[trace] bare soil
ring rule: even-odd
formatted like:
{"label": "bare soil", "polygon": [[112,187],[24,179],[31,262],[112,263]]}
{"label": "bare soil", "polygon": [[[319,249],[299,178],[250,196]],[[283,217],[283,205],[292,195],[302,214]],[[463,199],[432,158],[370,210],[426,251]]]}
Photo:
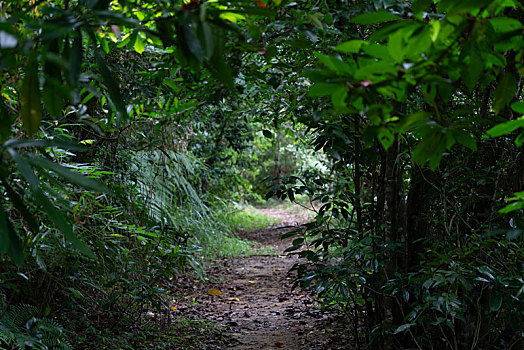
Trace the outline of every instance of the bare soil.
{"label": "bare soil", "polygon": [[257,255],[234,259],[224,259],[209,272],[215,279],[215,283],[202,283],[192,286],[192,290],[185,290],[185,303],[180,302],[175,312],[213,322],[217,328],[222,330],[220,339],[207,338],[201,348],[210,349],[235,349],[239,350],[260,349],[353,349],[352,342],[348,333],[348,320],[341,315],[332,311],[321,309],[308,292],[297,288],[292,290],[293,276],[287,274],[289,269],[299,261],[298,257],[283,252],[290,244],[290,240],[281,240],[280,236],[284,233],[297,228],[307,219],[304,214],[293,213],[280,209],[262,209],[261,213],[281,219],[279,223],[268,229],[238,233],[243,238],[258,242],[262,245],[275,247],[278,255]]}

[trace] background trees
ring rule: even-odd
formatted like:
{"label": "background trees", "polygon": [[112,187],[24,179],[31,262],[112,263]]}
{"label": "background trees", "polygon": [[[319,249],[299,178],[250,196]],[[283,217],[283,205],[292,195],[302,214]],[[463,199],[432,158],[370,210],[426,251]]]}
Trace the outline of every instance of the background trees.
{"label": "background trees", "polygon": [[[522,208],[522,70],[522,7],[518,1],[321,1],[317,2],[267,1],[63,1],[42,2],[8,1],[1,5],[0,41],[2,149],[0,239],[2,288],[10,303],[32,299],[31,290],[45,290],[41,311],[58,296],[71,302],[89,293],[98,299],[90,314],[111,310],[109,322],[129,320],[152,305],[162,307],[161,287],[175,271],[187,265],[200,269],[193,246],[212,241],[228,228],[213,226],[224,209],[223,200],[260,199],[265,193],[294,201],[306,196],[317,216],[290,247],[309,262],[296,266],[301,286],[313,286],[326,303],[347,311],[358,339],[375,347],[510,348],[522,344]],[[261,182],[267,176],[275,181],[271,184]],[[302,141],[310,141],[314,153]]]}

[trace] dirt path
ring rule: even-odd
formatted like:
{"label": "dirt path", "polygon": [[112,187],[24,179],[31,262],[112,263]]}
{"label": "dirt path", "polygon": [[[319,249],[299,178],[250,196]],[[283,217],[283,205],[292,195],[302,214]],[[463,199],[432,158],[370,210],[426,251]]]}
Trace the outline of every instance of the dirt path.
{"label": "dirt path", "polygon": [[[190,308],[204,318],[215,322],[229,336],[225,345],[219,345],[211,340],[207,349],[235,349],[239,350],[260,349],[351,349],[350,342],[346,336],[342,336],[343,322],[341,316],[319,309],[308,293],[298,290],[291,291],[292,278],[287,275],[288,271],[299,259],[295,256],[290,256],[284,253],[285,248],[290,247],[290,242],[279,239],[282,233],[291,230],[282,226],[295,226],[305,221],[304,217],[275,209],[266,209],[261,213],[278,218],[282,221],[275,227],[264,230],[240,233],[243,238],[275,247],[279,255],[253,256],[243,258],[224,260],[223,265],[211,272],[224,282],[217,284],[202,286],[200,302]],[[219,291],[221,295],[212,295],[214,290]]]}

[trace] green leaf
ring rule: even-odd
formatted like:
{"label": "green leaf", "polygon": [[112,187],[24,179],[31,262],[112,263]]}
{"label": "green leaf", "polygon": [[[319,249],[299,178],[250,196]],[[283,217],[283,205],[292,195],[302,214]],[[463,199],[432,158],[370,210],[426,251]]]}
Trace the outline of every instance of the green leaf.
{"label": "green leaf", "polygon": [[25,76],[22,82],[21,93],[21,117],[24,129],[30,137],[38,131],[42,118],[42,108],[39,88],[38,71],[38,62],[36,58],[36,54],[33,54],[28,60],[25,69]]}
{"label": "green leaf", "polygon": [[379,141],[386,150],[392,145],[395,139],[394,135],[393,135],[389,129],[385,127],[381,127],[378,133],[378,137]]}
{"label": "green leaf", "polygon": [[79,291],[71,287],[69,287],[65,289],[69,290],[74,296],[81,298],[84,298],[84,295]]}
{"label": "green leaf", "polygon": [[[363,51],[369,55],[386,61],[391,60],[391,56],[386,45],[376,44],[370,44],[363,47]],[[386,64],[391,67],[391,69],[395,69],[393,66],[388,63]],[[381,64],[385,64],[384,62],[377,62],[375,63]],[[373,64],[369,64],[366,66],[370,66]]]}
{"label": "green leaf", "polygon": [[[54,118],[58,118],[62,116],[62,108],[64,104],[64,100],[60,91],[61,79],[62,81],[61,72],[61,67],[55,62],[47,57],[44,66],[45,80],[42,98],[47,112]],[[53,55],[59,55],[58,41],[53,39],[48,46],[48,54]]]}
{"label": "green leaf", "polygon": [[387,48],[390,55],[393,59],[399,63],[403,61],[405,54],[404,50],[406,46],[404,42],[405,33],[403,31],[399,30],[390,35],[388,42]]}
{"label": "green leaf", "polygon": [[30,213],[28,209],[24,203],[22,198],[19,195],[9,184],[4,178],[2,184],[4,187],[8,197],[13,205],[19,212],[22,216],[30,228],[34,233],[38,232],[38,226],[36,218]]}
{"label": "green leaf", "polygon": [[235,86],[233,73],[231,69],[226,62],[223,55],[220,55],[215,52],[215,54],[211,60],[209,61],[207,65],[214,77],[216,78],[221,82],[228,87],[233,88]]}
{"label": "green leaf", "polygon": [[514,98],[517,86],[515,78],[511,73],[504,73],[495,91],[494,99],[493,108],[496,114],[497,114]]}
{"label": "green leaf", "polygon": [[517,147],[521,147],[524,143],[524,131],[520,133],[515,140],[515,144]]}
{"label": "green leaf", "polygon": [[291,202],[294,202],[295,200],[295,198],[294,193],[292,189],[288,189],[287,192],[288,197]]}
{"label": "green leaf", "polygon": [[205,53],[199,40],[189,25],[182,25],[182,32],[185,39],[185,42],[188,48],[191,53],[197,60],[201,65],[204,60]]}
{"label": "green leaf", "polygon": [[21,266],[23,263],[23,254],[22,245],[18,236],[14,230],[12,225],[8,218],[8,216],[4,210],[4,203],[0,199],[0,203],[2,207],[0,210],[0,255],[7,253],[11,259],[16,265]]}
{"label": "green leaf", "polygon": [[427,112],[416,112],[414,113],[402,118],[401,119],[397,126],[397,132],[402,133],[403,133],[421,124],[425,124],[430,116],[431,116],[431,114]]}
{"label": "green leaf", "polygon": [[125,103],[124,102],[119,83],[114,76],[107,66],[105,61],[102,57],[98,49],[95,54],[96,61],[99,68],[102,80],[108,91],[112,102],[115,107],[118,118],[118,123],[120,124],[125,121],[126,121],[128,117]]}
{"label": "green leaf", "polygon": [[429,26],[424,26],[421,30],[417,30],[413,36],[409,38],[407,48],[405,49],[406,55],[410,58],[414,59],[418,59],[421,54],[429,50],[433,41],[432,40],[432,28]]}
{"label": "green leaf", "polygon": [[0,144],[4,142],[6,140],[11,136],[11,133],[12,117],[8,110],[7,106],[5,106],[4,102],[0,98],[0,126],[1,124],[0,131]]}
{"label": "green leaf", "polygon": [[69,150],[81,152],[87,151],[85,147],[79,144],[68,139],[61,138],[49,139],[27,139],[21,138],[19,139],[11,139],[5,142],[3,146],[6,147],[17,149],[28,147],[44,148],[45,147],[56,147],[63,148]]}
{"label": "green leaf", "polygon": [[524,114],[524,102],[520,101],[518,101],[511,104],[511,109],[516,112],[522,114]]}
{"label": "green leaf", "polygon": [[329,56],[321,54],[322,53],[315,52],[315,56],[329,69],[335,72],[343,74],[349,74],[351,75],[354,71],[354,69],[338,57],[333,56]]}
{"label": "green leaf", "polygon": [[454,139],[460,144],[474,151],[477,151],[477,143],[475,137],[469,132],[465,130],[453,129],[449,129],[449,130],[453,135]]}
{"label": "green leaf", "polygon": [[505,214],[513,211],[520,210],[524,208],[524,200],[520,200],[509,204],[503,208],[499,210],[499,213]]}
{"label": "green leaf", "polygon": [[278,54],[278,50],[276,46],[272,45],[271,45],[266,48],[264,56],[266,60],[266,61],[270,62],[269,61]]}
{"label": "green leaf", "polygon": [[94,254],[89,247],[74,234],[72,227],[67,220],[63,212],[57,209],[39,187],[39,181],[38,179],[32,170],[28,162],[12,149],[7,149],[10,155],[17,165],[17,167],[20,172],[29,185],[29,188],[33,194],[37,202],[48,215],[50,219],[56,226],[68,241],[72,243],[73,246],[85,255],[92,258],[96,258]]}
{"label": "green leaf", "polygon": [[139,33],[137,33],[137,36],[134,44],[134,48],[137,53],[141,54],[144,52],[145,48],[145,43]]}
{"label": "green leaf", "polygon": [[60,90],[60,81],[48,76],[45,81],[43,91],[42,98],[46,110],[49,115],[56,119],[62,117],[62,111],[64,104],[64,100],[62,96],[62,92]]}
{"label": "green leaf", "polygon": [[524,127],[524,116],[518,119],[514,120],[513,120],[498,124],[487,131],[486,134],[491,137],[496,137],[508,134],[518,129],[519,128]]}
{"label": "green leaf", "polygon": [[[212,58],[214,53],[215,47],[217,41],[216,41],[214,36],[210,25],[206,22],[202,22],[201,27],[201,31],[204,43],[205,50],[206,54],[206,59],[208,59]],[[217,44],[220,45],[220,43]]]}
{"label": "green leaf", "polygon": [[351,53],[355,53],[359,52],[362,46],[366,44],[367,44],[367,42],[363,40],[352,40],[345,42],[338,45],[334,48],[338,51],[350,54]]}
{"label": "green leaf", "polygon": [[24,157],[29,163],[35,166],[52,171],[61,177],[76,185],[98,192],[108,193],[109,189],[105,186],[97,181],[74,172],[58,164],[47,159],[28,154],[27,157]]}
{"label": "green leaf", "polygon": [[397,334],[405,331],[409,329],[413,324],[404,324],[400,326],[394,331],[393,335],[394,334]]}
{"label": "green leaf", "polygon": [[382,23],[397,20],[401,18],[399,16],[390,12],[382,11],[377,12],[373,12],[365,13],[358,15],[351,20],[351,22],[362,25],[369,25]]}
{"label": "green leaf", "polygon": [[429,134],[424,137],[415,148],[412,153],[412,157],[414,161],[422,165],[423,165],[429,160],[431,170],[435,170],[438,166],[442,157],[442,154],[446,151],[446,147],[449,146],[448,139],[442,132],[439,127],[437,128]]}
{"label": "green leaf", "polygon": [[416,14],[427,10],[432,3],[433,5],[433,0],[414,0],[411,5],[412,12]]}
{"label": "green leaf", "polygon": [[490,310],[493,311],[498,311],[502,305],[502,299],[503,301],[502,295],[501,293],[495,290],[493,290],[490,294],[489,302]]}
{"label": "green leaf", "polygon": [[100,40],[100,46],[104,52],[105,54],[109,54],[110,51],[108,43],[106,39],[107,38],[101,37]]}
{"label": "green leaf", "polygon": [[469,12],[481,9],[494,0],[459,0],[461,1],[453,0],[440,0],[438,7],[438,12],[456,13]]}
{"label": "green leaf", "polygon": [[348,94],[348,90],[343,86],[339,86],[336,90],[332,92],[331,96],[333,105],[337,109],[342,109],[346,108],[346,105],[345,100]]}
{"label": "green leaf", "polygon": [[466,86],[471,92],[474,89],[484,68],[484,63],[481,56],[479,48],[474,40],[468,40],[464,48],[469,56],[469,64],[464,67],[463,72],[463,79]]}
{"label": "green leaf", "polygon": [[69,62],[69,83],[72,87],[77,85],[80,74],[82,61],[83,57],[83,53],[82,36],[81,32],[78,32],[78,34],[75,38],[72,45],[70,57]]}
{"label": "green leaf", "polygon": [[309,97],[316,97],[329,96],[337,92],[339,89],[344,88],[343,85],[339,84],[335,84],[325,83],[320,82],[315,84],[309,89],[308,94]]}
{"label": "green leaf", "polygon": [[510,32],[522,29],[523,28],[523,24],[518,20],[513,18],[505,17],[497,17],[489,19],[489,22],[492,26],[495,32],[502,33]]}

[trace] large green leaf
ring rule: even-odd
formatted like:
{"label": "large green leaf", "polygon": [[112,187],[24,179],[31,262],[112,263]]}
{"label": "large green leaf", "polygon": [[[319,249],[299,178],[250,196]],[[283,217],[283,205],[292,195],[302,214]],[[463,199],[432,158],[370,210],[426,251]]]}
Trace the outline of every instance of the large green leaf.
{"label": "large green leaf", "polygon": [[515,96],[517,85],[515,77],[511,73],[507,72],[503,74],[503,75],[495,91],[493,106],[493,109],[497,115],[506,105],[508,105]]}
{"label": "large green leaf", "polygon": [[486,6],[494,0],[440,0],[438,7],[438,12],[456,13],[469,12],[484,8]]}
{"label": "large green leaf", "polygon": [[355,53],[359,52],[362,46],[367,44],[367,42],[363,40],[352,40],[344,42],[338,45],[337,45],[335,49],[341,52],[348,53]]}
{"label": "large green leaf", "polygon": [[522,127],[524,127],[524,115],[522,118],[501,123],[489,129],[486,133],[488,136],[492,137],[496,137],[508,134]]}
{"label": "large green leaf", "polygon": [[76,86],[80,75],[81,69],[83,52],[82,39],[82,35],[80,31],[79,31],[73,41],[70,53],[69,64],[69,84],[72,86]]}
{"label": "large green leaf", "polygon": [[54,118],[58,118],[62,116],[62,110],[64,102],[60,89],[61,79],[62,81],[61,72],[61,67],[53,60],[53,56],[58,56],[58,40],[53,40],[48,46],[47,56],[51,56],[46,58],[44,65],[45,80],[42,99],[47,112]]}
{"label": "large green leaf", "polygon": [[15,149],[30,147],[42,148],[45,147],[56,147],[63,148],[68,150],[77,151],[81,152],[86,151],[86,147],[82,145],[68,139],[63,138],[47,139],[27,139],[23,138],[17,139],[13,138],[5,142],[3,146]]}
{"label": "large green leaf", "polygon": [[4,187],[8,197],[13,205],[19,212],[29,226],[29,227],[35,234],[38,230],[38,226],[37,219],[32,215],[20,196],[9,184],[6,179],[2,179],[2,184]]}
{"label": "large green leaf", "polygon": [[134,44],[134,48],[137,53],[141,54],[144,52],[145,48],[145,42],[143,38],[141,36],[139,32],[137,32],[136,39]]}
{"label": "large green leaf", "polygon": [[38,75],[38,62],[35,54],[32,54],[29,58],[25,67],[25,76],[22,82],[21,91],[21,116],[24,129],[30,137],[38,131],[42,118],[42,109]]}
{"label": "large green leaf", "polygon": [[504,17],[496,17],[489,20],[489,22],[495,31],[496,32],[501,33],[505,33],[514,31],[519,30],[523,28],[523,24],[518,20],[514,18]]}
{"label": "large green leaf", "polygon": [[233,73],[231,69],[228,65],[223,56],[215,54],[212,59],[208,62],[208,66],[212,74],[216,78],[226,86],[231,88],[234,87],[234,77]]}
{"label": "large green leaf", "polygon": [[3,199],[0,199],[0,206],[1,204],[0,213],[0,255],[6,253],[6,252],[14,263],[20,267],[23,263],[23,254],[22,245],[18,236],[14,230],[12,225],[9,220],[8,216],[4,210],[4,204]]}
{"label": "large green leaf", "polygon": [[335,72],[342,74],[347,74],[351,75],[354,73],[355,69],[351,66],[346,63],[339,58],[334,56],[330,56],[324,55],[320,53],[315,53],[315,56],[329,69]]}
{"label": "large green leaf", "polygon": [[388,42],[387,48],[390,55],[393,59],[398,62],[402,62],[404,58],[405,54],[406,45],[404,43],[405,33],[399,30],[390,35]]}
{"label": "large green leaf", "polygon": [[401,18],[397,15],[386,11],[380,11],[378,12],[373,12],[365,13],[358,15],[351,20],[354,23],[364,25],[369,25],[382,23],[397,20]]}
{"label": "large green leaf", "polygon": [[74,172],[61,165],[44,158],[40,157],[30,154],[24,157],[29,163],[35,166],[52,171],[61,177],[67,180],[72,183],[91,190],[98,192],[109,192],[108,188],[95,180]]}
{"label": "large green leaf", "polygon": [[0,131],[0,144],[4,142],[6,140],[11,136],[11,129],[12,119],[11,112],[10,114],[8,108],[4,103],[3,101],[0,97],[0,126],[1,124]]}
{"label": "large green leaf", "polygon": [[448,132],[452,133],[454,140],[458,143],[472,150],[473,151],[477,151],[477,142],[475,138],[471,133],[466,130],[465,130],[453,128],[452,129],[448,129]]}
{"label": "large green leaf", "polygon": [[333,105],[336,109],[345,109],[346,105],[345,100],[348,94],[348,91],[346,87],[342,85],[340,85],[338,89],[337,89],[331,93],[331,97]]}
{"label": "large green leaf", "polygon": [[469,40],[464,47],[466,54],[469,55],[469,64],[465,65],[463,69],[463,79],[466,86],[471,92],[474,89],[484,68],[484,63],[481,56],[480,51],[475,40]]}
{"label": "large green leaf", "polygon": [[102,57],[98,49],[95,54],[97,64],[99,68],[102,80],[108,91],[112,102],[116,110],[116,113],[118,117],[118,122],[120,125],[128,119],[126,107],[123,97],[121,93],[120,85],[118,81],[108,67],[105,61]]}
{"label": "large green leaf", "polygon": [[205,53],[199,40],[189,25],[182,25],[182,33],[184,37],[186,45],[191,53],[196,59],[200,64],[204,61]]}
{"label": "large green leaf", "polygon": [[503,299],[501,293],[495,290],[493,290],[490,294],[489,302],[490,310],[493,311],[497,311],[501,308]]}
{"label": "large green leaf", "polygon": [[10,155],[17,165],[17,167],[20,172],[29,185],[29,188],[37,202],[48,215],[51,221],[60,231],[68,241],[72,243],[73,246],[85,255],[92,258],[96,258],[94,254],[89,247],[74,234],[71,224],[67,220],[63,212],[56,208],[50,200],[40,188],[38,179],[31,168],[28,162],[12,149],[7,149]]}
{"label": "large green leaf", "polygon": [[411,6],[412,12],[416,14],[417,13],[428,10],[429,6],[433,4],[433,1],[431,0],[413,0]]}
{"label": "large green leaf", "polygon": [[511,104],[511,109],[516,112],[522,114],[524,114],[524,102],[520,101],[519,101]]}
{"label": "large green leaf", "polygon": [[344,89],[344,85],[340,84],[335,84],[319,82],[314,85],[310,88],[308,92],[308,96],[312,97],[316,97],[329,96],[335,93],[340,89]]}

